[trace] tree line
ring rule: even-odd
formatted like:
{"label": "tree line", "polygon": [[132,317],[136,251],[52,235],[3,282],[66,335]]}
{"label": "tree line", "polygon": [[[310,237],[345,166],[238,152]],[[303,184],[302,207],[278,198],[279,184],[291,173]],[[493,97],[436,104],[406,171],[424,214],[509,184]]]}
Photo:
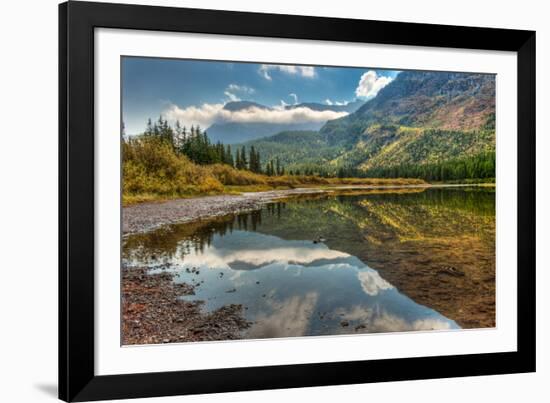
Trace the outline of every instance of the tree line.
{"label": "tree line", "polygon": [[219,164],[226,164],[234,168],[241,170],[247,170],[256,173],[270,176],[281,175],[285,175],[285,169],[278,157],[262,165],[262,159],[260,153],[253,145],[247,149],[244,145],[234,152],[229,144],[225,145],[219,141],[213,144],[205,131],[198,126],[192,126],[188,129],[177,121],[173,127],[169,124],[167,120],[160,116],[158,120],[154,122],[149,118],[143,136],[145,138],[153,138],[166,143],[170,144],[174,151],[178,154],[184,155],[193,162],[200,165]]}
{"label": "tree line", "polygon": [[474,179],[495,178],[496,161],[495,152],[485,152],[472,156],[457,158],[437,163],[419,164],[403,164],[390,167],[385,167],[371,168],[366,172],[366,176],[370,177],[385,178],[417,178],[429,181],[444,181],[466,179]]}
{"label": "tree line", "polygon": [[[472,156],[457,158],[435,163],[421,164],[404,163],[399,165],[371,168],[367,170],[360,169],[353,165],[345,165],[337,168],[326,165],[314,164],[304,164],[300,168],[295,166],[288,170],[277,156],[264,163],[258,149],[252,145],[248,147],[242,146],[233,151],[230,144],[225,145],[220,142],[212,143],[208,136],[206,131],[197,126],[192,126],[188,129],[177,121],[173,128],[167,120],[160,116],[158,120],[154,122],[149,119],[142,137],[147,138],[153,138],[169,144],[176,154],[184,155],[193,162],[200,165],[218,164],[226,164],[239,170],[247,170],[252,172],[269,176],[280,176],[284,175],[350,178],[416,178],[431,181],[447,181],[451,180],[495,178],[495,151],[482,153]],[[133,140],[124,138],[126,142]]]}

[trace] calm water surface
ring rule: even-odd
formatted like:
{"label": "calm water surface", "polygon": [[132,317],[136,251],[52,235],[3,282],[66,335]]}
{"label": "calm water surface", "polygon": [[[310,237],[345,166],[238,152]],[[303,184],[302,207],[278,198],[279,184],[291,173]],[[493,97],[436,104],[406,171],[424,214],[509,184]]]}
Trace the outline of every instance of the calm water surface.
{"label": "calm water surface", "polygon": [[354,333],[457,329],[457,323],[434,310],[415,302],[403,294],[369,265],[369,259],[379,262],[412,237],[441,236],[462,236],[473,231],[482,239],[488,222],[494,221],[494,191],[477,189],[432,189],[414,193],[357,194],[309,197],[268,204],[258,211],[167,227],[150,233],[130,236],[123,243],[123,260],[126,265],[149,266],[152,273],[166,270],[176,274],[174,281],[198,285],[194,295],[181,298],[204,301],[204,310],[214,310],[228,304],[243,304],[245,317],[254,324],[243,334],[243,338],[255,338]]}

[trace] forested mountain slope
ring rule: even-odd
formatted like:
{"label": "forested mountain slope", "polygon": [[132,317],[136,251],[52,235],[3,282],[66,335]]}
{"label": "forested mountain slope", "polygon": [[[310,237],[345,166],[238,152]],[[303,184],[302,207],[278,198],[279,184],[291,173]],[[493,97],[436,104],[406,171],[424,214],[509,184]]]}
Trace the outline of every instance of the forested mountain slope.
{"label": "forested mountain slope", "polygon": [[[408,71],[401,73],[374,98],[349,115],[326,123],[316,136],[310,132],[293,132],[294,139],[290,140],[289,133],[280,137],[274,136],[254,141],[255,146],[262,154],[283,159],[289,167],[334,172],[343,167],[360,171],[366,174],[370,171],[384,175],[400,166],[402,174],[407,175],[405,166],[442,164],[452,161],[470,159],[481,156],[494,160],[495,140],[495,79],[493,75],[467,73],[440,73]],[[293,153],[294,144],[299,144],[301,150]]]}

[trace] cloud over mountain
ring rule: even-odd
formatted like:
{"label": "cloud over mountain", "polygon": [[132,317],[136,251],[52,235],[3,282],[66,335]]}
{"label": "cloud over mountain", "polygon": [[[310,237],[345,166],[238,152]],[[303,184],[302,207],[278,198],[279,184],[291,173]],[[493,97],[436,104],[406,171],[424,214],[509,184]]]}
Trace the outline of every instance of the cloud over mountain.
{"label": "cloud over mountain", "polygon": [[362,75],[359,82],[355,92],[356,96],[366,99],[370,99],[377,95],[378,92],[392,81],[392,78],[390,77],[378,75],[375,70],[370,70]]}
{"label": "cloud over mountain", "polygon": [[215,123],[224,123],[228,122],[243,123],[263,123],[286,124],[318,122],[324,122],[342,117],[349,114],[346,112],[339,112],[327,110],[320,111],[311,109],[307,107],[297,107],[292,109],[272,108],[263,107],[260,105],[252,105],[246,108],[237,110],[231,110],[224,108],[224,104],[208,104],[206,103],[199,106],[190,106],[183,109],[177,105],[173,104],[166,109],[163,114],[169,121],[179,121],[183,124],[188,126],[197,124],[203,127],[207,127]]}

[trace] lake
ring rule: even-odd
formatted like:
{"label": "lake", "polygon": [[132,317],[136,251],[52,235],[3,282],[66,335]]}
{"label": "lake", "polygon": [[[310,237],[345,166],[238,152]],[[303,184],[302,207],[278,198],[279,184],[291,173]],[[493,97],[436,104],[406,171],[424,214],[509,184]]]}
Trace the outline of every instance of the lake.
{"label": "lake", "polygon": [[164,227],[148,233],[130,235],[123,240],[123,266],[148,267],[151,274],[165,272],[174,274],[174,282],[195,285],[194,294],[179,297],[189,301],[203,301],[202,310],[213,311],[229,304],[240,304],[245,318],[251,325],[240,334],[241,338],[266,338],[385,332],[444,330],[466,328],[493,327],[495,323],[495,191],[489,187],[469,187],[360,192],[349,191],[336,194],[295,197],[266,204],[259,210]]}

